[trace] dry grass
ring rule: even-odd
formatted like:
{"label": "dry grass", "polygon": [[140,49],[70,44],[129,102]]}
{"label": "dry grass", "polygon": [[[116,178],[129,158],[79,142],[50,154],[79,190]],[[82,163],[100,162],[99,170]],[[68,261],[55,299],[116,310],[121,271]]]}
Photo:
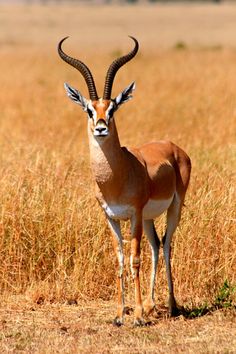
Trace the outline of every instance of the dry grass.
{"label": "dry grass", "polygon": [[[129,66],[118,74],[114,87],[115,95],[135,78],[137,85],[136,97],[116,114],[122,145],[138,145],[146,140],[171,139],[190,154],[193,165],[193,173],[180,228],[175,234],[173,246],[173,267],[177,300],[182,305],[193,307],[212,303],[226,278],[232,284],[236,283],[235,173],[236,65],[236,51],[229,47],[228,37],[216,48],[216,41],[198,46],[181,50],[172,49],[177,37],[164,41],[170,49],[158,50],[146,39],[155,27],[152,21],[153,8],[146,8],[144,17],[138,9],[136,21],[140,20],[140,26],[134,30],[128,20],[133,9],[128,7],[122,12],[127,28],[116,31],[117,13],[108,8],[100,8],[103,13],[109,12],[109,32],[104,43],[99,39],[99,48],[93,56],[85,56],[94,49],[89,46],[91,35],[81,35],[80,25],[86,29],[85,13],[93,20],[98,9],[77,8],[79,15],[74,15],[74,9],[62,6],[52,18],[49,13],[56,10],[52,7],[31,7],[26,14],[24,7],[2,7],[1,17],[5,26],[1,34],[0,62],[1,66],[0,121],[0,201],[0,285],[2,297],[2,351],[12,349],[23,337],[23,349],[43,351],[44,342],[39,345],[40,337],[50,335],[46,340],[53,343],[49,352],[59,352],[67,339],[67,352],[75,352],[87,343],[87,349],[96,352],[99,331],[105,331],[114,350],[134,348],[131,338],[138,338],[137,347],[142,352],[154,352],[153,346],[166,349],[173,337],[169,350],[180,349],[186,333],[185,345],[204,353],[204,344],[194,347],[195,343],[205,343],[204,333],[213,329],[216,334],[222,320],[223,336],[208,341],[210,352],[223,341],[222,348],[232,350],[227,338],[232,324],[230,315],[225,316],[217,312],[213,317],[200,319],[195,323],[163,320],[150,331],[146,328],[139,332],[125,328],[122,333],[131,340],[118,343],[119,331],[109,329],[111,325],[99,323],[112,318],[110,303],[100,304],[98,300],[108,300],[114,297],[114,266],[112,246],[104,217],[94,200],[89,167],[85,117],[78,107],[67,100],[62,85],[66,80],[86,94],[87,90],[81,76],[58,60],[55,50],[57,39],[71,32],[74,38],[64,46],[85,60],[93,71],[101,92],[106,68],[113,57],[127,49],[130,41],[112,43],[112,36],[143,31],[150,15],[150,28],[141,37],[141,53]],[[167,292],[163,260],[161,257],[157,283],[157,301],[162,307],[165,303]],[[142,281],[144,293],[148,282],[150,257],[148,245],[144,237],[142,247]],[[65,306],[45,305],[32,312],[32,303],[61,303],[73,299],[83,302],[79,310]],[[166,22],[162,29],[171,28],[171,19],[185,8],[169,7],[169,23],[166,13],[168,7],[158,8]],[[5,299],[12,294],[24,294],[30,305],[12,298],[8,303]],[[128,300],[133,292],[127,260],[126,268]],[[9,331],[16,326],[26,326],[19,335]],[[55,314],[61,323],[58,328],[49,317]],[[161,234],[164,229],[164,218],[156,223]],[[104,314],[100,316],[95,303],[104,308]],[[70,330],[60,332],[60,326],[67,328],[67,312]],[[124,235],[128,239],[128,224],[124,224]],[[81,310],[85,317],[77,327]],[[94,300],[91,312],[87,300]],[[12,25],[13,18],[19,22],[15,29]],[[77,49],[81,39],[84,52]],[[188,43],[188,38],[178,36],[178,39]],[[25,28],[29,29],[25,36],[20,36]],[[210,20],[213,13],[206,7]],[[193,21],[199,17],[192,12]],[[85,337],[84,342],[78,339],[81,335]],[[129,242],[125,251],[129,255]],[[46,45],[42,47],[47,34]],[[102,24],[102,16],[97,21]]]}

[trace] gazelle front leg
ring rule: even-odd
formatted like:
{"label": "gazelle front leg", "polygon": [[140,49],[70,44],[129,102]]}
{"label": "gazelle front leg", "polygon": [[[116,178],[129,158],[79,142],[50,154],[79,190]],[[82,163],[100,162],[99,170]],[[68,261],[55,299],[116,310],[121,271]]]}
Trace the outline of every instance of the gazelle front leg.
{"label": "gazelle front leg", "polygon": [[134,282],[135,290],[135,301],[134,326],[140,326],[145,325],[145,321],[143,319],[143,309],[141,296],[140,281],[139,273],[140,267],[140,245],[142,234],[142,213],[136,213],[131,220],[131,233],[132,237],[131,242],[131,255],[130,260],[131,270]]}
{"label": "gazelle front leg", "polygon": [[117,259],[117,283],[118,295],[117,314],[113,322],[114,326],[120,326],[123,324],[124,306],[124,284],[123,275],[124,263],[123,246],[123,242],[120,227],[120,222],[107,218],[108,224],[110,228],[113,238],[113,246]]}

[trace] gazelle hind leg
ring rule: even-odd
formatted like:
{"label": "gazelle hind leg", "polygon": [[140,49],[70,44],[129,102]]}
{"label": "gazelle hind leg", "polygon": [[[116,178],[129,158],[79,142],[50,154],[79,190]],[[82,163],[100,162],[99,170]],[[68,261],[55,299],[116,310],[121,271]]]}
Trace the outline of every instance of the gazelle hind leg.
{"label": "gazelle hind leg", "polygon": [[150,244],[152,255],[152,266],[149,291],[146,299],[144,303],[144,311],[146,315],[149,315],[154,308],[155,306],[154,293],[156,274],[158,262],[160,243],[158,236],[155,229],[154,222],[153,220],[144,220],[143,224],[144,228],[144,231],[148,238]]}
{"label": "gazelle hind leg", "polygon": [[180,219],[182,203],[178,195],[176,194],[173,200],[173,201],[167,211],[167,227],[165,235],[163,239],[163,246],[164,256],[166,267],[167,278],[169,293],[169,314],[172,316],[176,315],[177,311],[176,301],[174,295],[174,290],[172,277],[170,257],[171,255],[171,242],[173,234],[175,231],[179,223]]}
{"label": "gazelle hind leg", "polygon": [[113,238],[113,246],[117,259],[117,283],[118,295],[117,314],[113,322],[114,326],[120,326],[123,324],[124,306],[124,285],[123,274],[124,264],[123,243],[119,221],[115,221],[109,218],[108,219],[108,224],[110,228]]}

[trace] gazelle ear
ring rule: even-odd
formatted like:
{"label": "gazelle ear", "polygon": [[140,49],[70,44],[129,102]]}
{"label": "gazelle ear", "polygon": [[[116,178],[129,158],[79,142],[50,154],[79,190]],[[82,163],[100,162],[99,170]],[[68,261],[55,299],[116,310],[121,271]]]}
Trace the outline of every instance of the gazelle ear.
{"label": "gazelle ear", "polygon": [[71,99],[82,107],[84,111],[87,111],[88,100],[84,97],[82,95],[80,92],[70,86],[66,83],[65,82],[64,86],[68,96]]}
{"label": "gazelle ear", "polygon": [[133,98],[132,93],[135,89],[135,82],[134,82],[131,84],[126,88],[115,98],[115,103],[116,101],[117,107]]}

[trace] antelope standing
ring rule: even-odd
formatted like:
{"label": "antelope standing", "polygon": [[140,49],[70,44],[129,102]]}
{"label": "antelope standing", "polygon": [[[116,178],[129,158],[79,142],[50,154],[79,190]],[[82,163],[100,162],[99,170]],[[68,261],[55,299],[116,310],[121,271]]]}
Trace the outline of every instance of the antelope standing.
{"label": "antelope standing", "polygon": [[148,143],[138,148],[121,147],[115,123],[114,114],[122,104],[130,100],[135,87],[135,83],[131,84],[115,98],[111,99],[113,81],[118,70],[135,56],[138,50],[138,42],[135,38],[130,37],[134,42],[134,48],[127,54],[113,61],[107,72],[103,96],[99,99],[93,77],[89,69],[84,63],[65,54],[62,48],[62,44],[67,37],[60,41],[58,48],[58,53],[63,60],[78,70],[84,78],[88,88],[90,99],[88,100],[78,91],[65,83],[65,88],[69,97],[83,108],[88,117],[88,131],[91,165],[95,181],[97,199],[105,213],[109,227],[113,236],[113,244],[117,259],[118,306],[114,324],[118,326],[123,325],[124,309],[124,296],[123,273],[124,263],[123,244],[120,226],[120,220],[131,220],[131,252],[130,263],[135,286],[135,301],[134,324],[138,326],[144,325],[139,273],[140,265],[140,244],[143,228],[149,240],[152,253],[152,266],[150,286],[147,298],[144,304],[144,312],[149,314],[155,306],[154,299],[154,290],[160,243],[154,224],[154,219],[167,210],[167,227],[163,242],[164,255],[166,266],[169,294],[169,315],[174,315],[177,309],[174,295],[170,259],[170,247],[172,236],[178,225],[184,200],[190,177],[191,165],[190,159],[183,150],[171,142],[167,141],[161,141]]}

